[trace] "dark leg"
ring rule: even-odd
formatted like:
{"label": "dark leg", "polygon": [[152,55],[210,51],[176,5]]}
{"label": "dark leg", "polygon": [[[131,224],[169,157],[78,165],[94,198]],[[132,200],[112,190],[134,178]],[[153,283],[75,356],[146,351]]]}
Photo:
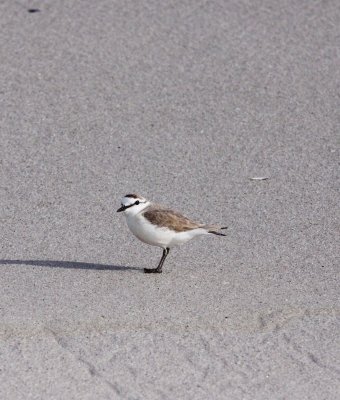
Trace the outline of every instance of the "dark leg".
{"label": "dark leg", "polygon": [[150,269],[146,268],[144,268],[144,272],[147,273],[161,273],[162,271],[162,267],[165,260],[165,259],[169,253],[170,249],[171,248],[167,248],[163,250],[163,254],[161,259],[157,268]]}

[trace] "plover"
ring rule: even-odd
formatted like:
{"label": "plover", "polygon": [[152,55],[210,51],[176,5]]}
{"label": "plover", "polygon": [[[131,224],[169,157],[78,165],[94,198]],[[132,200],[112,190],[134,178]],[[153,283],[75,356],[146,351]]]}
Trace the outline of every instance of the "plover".
{"label": "plover", "polygon": [[163,264],[171,248],[184,243],[192,239],[197,236],[212,234],[222,236],[227,236],[219,231],[228,228],[214,225],[208,225],[195,222],[175,211],[149,201],[143,197],[136,194],[126,194],[121,201],[121,206],[116,212],[124,212],[128,227],[135,236],[143,242],[155,246],[161,247],[163,251],[162,257],[157,267],[151,269],[147,268],[143,269],[145,273],[161,273]]}

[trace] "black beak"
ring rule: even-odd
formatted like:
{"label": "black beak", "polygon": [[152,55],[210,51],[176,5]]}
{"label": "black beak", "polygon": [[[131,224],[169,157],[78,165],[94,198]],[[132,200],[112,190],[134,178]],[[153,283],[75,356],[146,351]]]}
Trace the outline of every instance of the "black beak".
{"label": "black beak", "polygon": [[117,211],[117,212],[121,212],[125,210],[127,207],[125,206],[121,206]]}

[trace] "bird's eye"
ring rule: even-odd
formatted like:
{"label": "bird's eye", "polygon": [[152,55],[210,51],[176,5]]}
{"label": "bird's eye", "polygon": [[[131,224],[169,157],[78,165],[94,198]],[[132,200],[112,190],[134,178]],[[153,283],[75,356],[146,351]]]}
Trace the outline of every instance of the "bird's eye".
{"label": "bird's eye", "polygon": [[138,204],[140,203],[138,199],[135,203],[135,205],[140,205]]}

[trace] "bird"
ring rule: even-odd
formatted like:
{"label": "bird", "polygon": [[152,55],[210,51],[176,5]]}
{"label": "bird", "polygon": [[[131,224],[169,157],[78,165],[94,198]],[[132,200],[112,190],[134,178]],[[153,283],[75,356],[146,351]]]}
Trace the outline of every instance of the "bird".
{"label": "bird", "polygon": [[163,249],[163,253],[158,265],[156,268],[144,268],[144,273],[161,273],[164,262],[170,251],[174,247],[182,244],[198,236],[205,235],[227,236],[219,230],[224,230],[228,228],[214,225],[202,224],[195,222],[176,211],[161,205],[156,204],[137,194],[127,194],[121,199],[121,206],[116,212],[123,212],[126,218],[127,225],[133,234],[140,240],[145,243],[153,246],[157,246]]}

